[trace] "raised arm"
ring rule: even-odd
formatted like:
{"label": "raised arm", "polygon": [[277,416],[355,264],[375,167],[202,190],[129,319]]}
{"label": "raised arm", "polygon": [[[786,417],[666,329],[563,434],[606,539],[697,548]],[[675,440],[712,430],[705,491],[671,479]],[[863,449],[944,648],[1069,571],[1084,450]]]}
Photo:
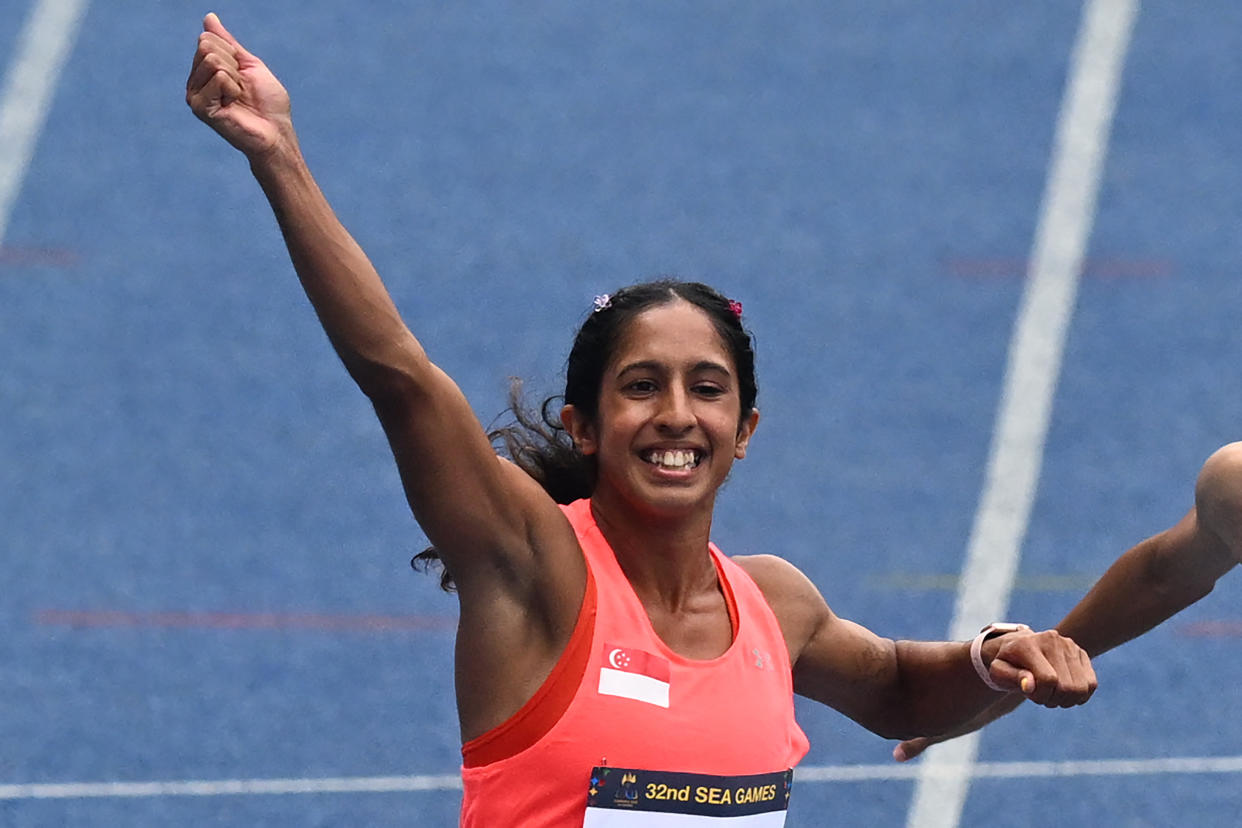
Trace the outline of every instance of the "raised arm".
{"label": "raised arm", "polygon": [[[458,668],[502,677],[488,689],[510,708],[552,663],[572,628],[585,583],[585,568],[573,532],[553,501],[524,472],[496,457],[484,431],[457,386],[432,362],[404,322],[367,256],[337,218],[306,165],[293,126],[288,93],[262,61],[245,49],[212,13],[205,18],[185,92],[192,112],[245,155],[275,214],[297,275],[338,356],[373,406],[389,440],[413,514],[454,575],[462,605],[461,638],[470,645]],[[501,714],[484,713],[477,728],[467,725],[468,711],[463,708],[463,730],[478,730]],[[518,677],[508,702],[502,676],[510,672]],[[459,672],[459,688],[479,685]]]}
{"label": "raised arm", "polygon": [[[1095,657],[1148,631],[1210,593],[1219,578],[1242,561],[1242,443],[1231,443],[1212,453],[1199,472],[1195,489],[1195,506],[1174,526],[1136,545],[1115,561],[1081,601],[1057,625],[1056,629],[1073,640]],[[893,754],[899,761],[915,757],[934,743],[975,731],[1017,708],[1024,699],[1017,695],[1001,699],[974,719],[938,738],[910,740],[899,745]]]}
{"label": "raised arm", "polygon": [[[972,664],[969,642],[930,642],[890,641],[834,614],[812,583],[794,567],[777,557],[738,558],[760,585],[782,625],[790,651],[796,692],[838,710],[874,732],[891,739],[942,733],[961,725],[1005,694],[986,686]],[[982,656],[993,682],[1049,707],[1067,707],[1085,702],[1095,690],[1095,675],[1084,652],[1068,639],[1053,631],[1022,631],[991,638],[983,643]]]}

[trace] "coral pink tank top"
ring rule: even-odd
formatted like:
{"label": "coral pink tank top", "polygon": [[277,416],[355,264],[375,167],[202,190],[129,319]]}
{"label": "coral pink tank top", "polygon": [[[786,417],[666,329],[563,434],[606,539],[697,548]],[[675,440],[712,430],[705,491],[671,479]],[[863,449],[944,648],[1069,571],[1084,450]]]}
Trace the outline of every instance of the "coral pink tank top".
{"label": "coral pink tank top", "polygon": [[734,624],[734,640],[725,654],[710,660],[687,659],[668,648],[654,631],[645,610],[596,525],[587,499],[562,507],[575,530],[588,566],[587,594],[574,632],[565,653],[536,695],[507,722],[464,745],[462,825],[474,828],[501,826],[602,826],[650,824],[658,811],[661,825],[712,817],[752,816],[755,825],[782,825],[794,765],[806,754],[809,744],[795,719],[789,655],[777,619],[753,579],[712,545],[710,551]]}

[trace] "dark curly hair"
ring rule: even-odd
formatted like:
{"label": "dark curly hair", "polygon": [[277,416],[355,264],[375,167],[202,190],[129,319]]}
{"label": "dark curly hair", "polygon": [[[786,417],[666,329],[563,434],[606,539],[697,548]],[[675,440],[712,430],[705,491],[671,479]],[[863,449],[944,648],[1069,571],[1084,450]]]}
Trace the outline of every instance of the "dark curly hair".
{"label": "dark curly hair", "polygon": [[[566,504],[592,495],[597,477],[596,458],[581,454],[559,420],[562,405],[572,405],[589,420],[597,418],[600,389],[604,373],[627,326],[634,317],[651,308],[683,300],[705,311],[734,360],[741,404],[739,428],[754,409],[758,391],[752,337],[741,325],[740,305],[704,283],[664,278],[627,286],[600,300],[578,329],[567,363],[564,394],[549,397],[534,411],[523,403],[521,383],[516,381],[511,385],[507,420],[487,435],[495,447],[538,482],[557,503]],[[442,589],[453,590],[452,576],[432,546],[413,558],[410,565],[421,571],[440,564]]]}

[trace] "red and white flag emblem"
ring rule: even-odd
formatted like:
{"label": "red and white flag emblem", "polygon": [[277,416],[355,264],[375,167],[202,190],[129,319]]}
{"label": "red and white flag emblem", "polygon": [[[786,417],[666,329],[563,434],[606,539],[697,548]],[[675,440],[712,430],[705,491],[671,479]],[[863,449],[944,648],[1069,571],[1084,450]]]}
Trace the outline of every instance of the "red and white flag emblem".
{"label": "red and white flag emblem", "polygon": [[599,694],[623,697],[667,708],[669,707],[670,665],[666,659],[642,650],[605,643],[604,652],[604,665],[600,668]]}

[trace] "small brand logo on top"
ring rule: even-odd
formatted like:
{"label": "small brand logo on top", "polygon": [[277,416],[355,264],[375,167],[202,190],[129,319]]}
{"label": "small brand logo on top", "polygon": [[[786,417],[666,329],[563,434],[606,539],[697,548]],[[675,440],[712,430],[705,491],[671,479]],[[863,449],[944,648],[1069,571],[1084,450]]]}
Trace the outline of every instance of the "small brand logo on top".
{"label": "small brand logo on top", "polygon": [[768,652],[757,648],[751,648],[751,654],[753,657],[753,663],[756,668],[762,670],[774,670],[775,668],[772,663],[772,658]]}

